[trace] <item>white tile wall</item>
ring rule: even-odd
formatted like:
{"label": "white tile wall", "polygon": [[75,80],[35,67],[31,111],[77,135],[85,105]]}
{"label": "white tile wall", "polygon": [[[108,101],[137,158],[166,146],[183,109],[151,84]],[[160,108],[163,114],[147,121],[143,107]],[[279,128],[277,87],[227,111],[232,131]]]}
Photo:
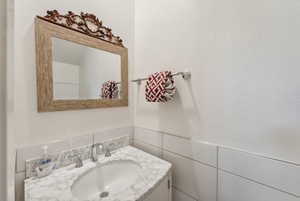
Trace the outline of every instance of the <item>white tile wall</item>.
{"label": "white tile wall", "polygon": [[250,179],[279,189],[296,195],[300,196],[300,166],[266,158],[248,153],[224,148],[219,148],[219,168]]}
{"label": "white tile wall", "polygon": [[203,201],[216,201],[217,174],[216,173],[217,169],[200,163],[196,161],[171,153],[167,151],[163,151],[163,158],[173,164],[173,185],[177,188],[197,199]]}
{"label": "white tile wall", "polygon": [[191,141],[185,138],[173,136],[165,133],[142,128],[135,128],[134,143],[137,147],[154,154],[158,155],[159,151],[162,150],[164,159],[170,161],[173,165],[173,185],[175,189],[174,192],[173,200],[182,200],[216,201],[217,189],[217,169],[215,168],[217,165],[217,147],[206,143]]}
{"label": "white tile wall", "polygon": [[103,131],[95,132],[93,132],[94,136],[94,142],[100,142],[105,141],[109,139],[116,138],[127,135],[131,138],[129,139],[132,140],[134,131],[133,127],[122,127],[120,128],[108,129]]}
{"label": "white tile wall", "polygon": [[218,201],[299,201],[300,199],[296,197],[276,190],[265,186],[237,176],[221,171],[219,171],[219,188]]}
{"label": "white tile wall", "polygon": [[85,135],[73,137],[72,138],[70,141],[71,148],[73,148],[80,147],[85,145],[92,144],[93,142],[93,135],[89,134],[87,135]]}
{"label": "white tile wall", "polygon": [[199,142],[190,140],[191,139],[186,139],[179,137],[168,135],[163,135],[163,149],[182,155],[201,162],[204,163],[211,165],[215,167],[217,166],[217,147],[215,146]]}
{"label": "white tile wall", "polygon": [[[300,164],[294,164],[283,161],[275,160],[261,156],[236,150],[230,149],[200,141],[191,140],[161,132],[140,128],[136,128],[134,138],[136,145],[145,151],[155,154],[161,149],[163,153],[163,158],[169,161],[173,164],[174,189],[173,196],[173,201],[188,201],[192,200],[201,201],[212,201],[216,200],[221,201],[288,201],[300,200],[299,194],[300,190]],[[219,177],[217,180],[217,168],[219,168]],[[217,185],[219,189],[217,193]]]}
{"label": "white tile wall", "polygon": [[144,142],[147,142],[145,143],[150,144],[158,147],[162,147],[162,137],[161,133],[152,130],[140,128],[136,127],[134,131],[134,139]]}
{"label": "white tile wall", "polygon": [[196,201],[195,199],[180,191],[174,188],[172,189],[173,195],[173,201]]}
{"label": "white tile wall", "polygon": [[162,156],[162,149],[158,147],[142,142],[138,140],[135,140],[134,142],[134,146],[144,151],[156,156],[161,158]]}
{"label": "white tile wall", "polygon": [[[194,141],[160,132],[141,128],[126,127],[97,132],[93,132],[95,142],[126,135],[134,136],[134,146],[135,146],[147,152],[170,161],[173,165],[173,201],[272,201],[300,201],[300,165],[288,163],[281,161],[275,160],[252,154],[222,147],[220,147],[199,141]],[[23,148],[17,149],[16,172],[16,201],[23,201],[23,181],[25,177],[25,159],[37,157],[41,154],[41,145],[32,147]],[[85,135],[76,137],[68,141],[62,141],[51,143],[49,146],[49,152],[55,152],[89,143],[93,140],[91,135]],[[218,175],[216,166],[219,168]]]}

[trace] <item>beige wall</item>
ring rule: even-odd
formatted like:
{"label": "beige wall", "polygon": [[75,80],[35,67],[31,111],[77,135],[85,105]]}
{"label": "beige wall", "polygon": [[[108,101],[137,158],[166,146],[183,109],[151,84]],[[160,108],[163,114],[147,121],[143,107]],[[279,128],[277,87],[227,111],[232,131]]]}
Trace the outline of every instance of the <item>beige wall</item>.
{"label": "beige wall", "polygon": [[[131,126],[133,123],[132,112],[132,104],[128,107],[85,110],[47,113],[37,113],[36,89],[35,60],[34,18],[37,15],[44,15],[48,9],[58,9],[64,12],[70,10],[78,13],[84,11],[96,14],[99,18],[103,20],[104,24],[112,28],[113,32],[121,36],[129,50],[129,67],[131,73],[133,52],[133,0],[114,0],[106,1],[92,0],[84,1],[80,0],[68,1],[55,0],[49,1],[32,0],[30,1],[11,1],[11,8],[10,13],[13,17],[10,26],[10,31],[13,35],[9,38],[11,46],[9,52],[9,62],[8,83],[9,93],[8,97],[9,111],[8,122],[9,128],[9,152],[8,157],[14,158],[15,148],[43,143],[70,138],[70,137],[118,127]],[[10,176],[8,184],[13,190],[13,178]],[[12,175],[14,170],[14,162],[10,162],[11,169],[9,175]],[[13,196],[13,191],[10,192],[11,199]]]}
{"label": "beige wall", "polygon": [[[234,0],[227,1],[193,0],[188,2],[180,0],[156,0],[152,1],[142,0],[135,1],[135,33],[133,22],[133,0],[117,0],[103,1],[99,0],[79,1],[44,1],[33,0],[29,1],[17,1],[11,11],[14,31],[10,36],[11,42],[8,75],[9,100],[8,104],[9,116],[9,148],[48,142],[100,129],[132,125],[132,117],[131,110],[135,110],[135,125],[165,132],[175,135],[207,141],[289,160],[299,162],[300,146],[299,126],[300,112],[299,98],[300,72],[298,67],[300,63],[298,55],[300,45],[298,38],[300,31],[298,24],[300,20],[298,13],[300,8],[297,0],[286,1],[283,5],[282,0],[269,1],[265,0],[242,1]],[[34,38],[33,19],[36,14],[43,14],[46,10],[56,8],[78,11],[86,10],[96,14],[102,18],[105,24],[109,26],[124,39],[130,54],[130,68],[132,69],[133,48],[135,49],[135,77],[143,77],[147,74],[165,69],[180,71],[190,69],[193,77],[189,83],[180,78],[176,78],[178,93],[175,101],[167,104],[153,104],[145,103],[143,87],[136,88],[135,107],[102,109],[48,113],[40,114],[36,112],[36,100]],[[12,159],[14,152],[10,151],[8,157]],[[133,47],[133,38],[135,34],[135,43]]]}
{"label": "beige wall", "polygon": [[5,50],[6,46],[6,42],[5,38],[6,32],[5,25],[6,27],[6,5],[5,0],[1,0],[0,3],[0,10],[1,15],[0,19],[0,23],[2,26],[0,36],[0,200],[5,200],[6,186],[6,179],[5,175],[6,171],[5,172],[6,166],[6,143],[5,114],[5,91],[6,83],[5,85],[6,77],[6,52]]}
{"label": "beige wall", "polygon": [[106,1],[100,1],[96,0],[84,1],[77,0],[72,2],[56,0],[52,1],[44,1],[32,0],[30,1],[19,1],[15,2],[15,49],[14,54],[15,68],[14,79],[15,89],[14,106],[16,117],[16,145],[21,146],[45,142],[53,140],[62,139],[83,133],[95,130],[131,125],[132,123],[130,111],[130,107],[101,109],[74,111],[47,113],[37,113],[36,92],[35,62],[34,21],[34,17],[38,14],[43,15],[47,9],[51,9],[58,8],[63,11],[70,10],[75,12],[88,11],[95,14],[103,19],[104,24],[112,27],[113,31],[121,36],[124,40],[126,45],[129,49],[130,57],[132,57],[133,9],[133,4],[131,0],[127,1],[120,0]]}
{"label": "beige wall", "polygon": [[145,103],[144,86],[137,88],[135,125],[137,126],[166,132],[175,135],[192,138],[237,148],[294,161],[299,163],[300,147],[300,104],[299,100],[300,94],[299,88],[300,84],[300,59],[298,55],[300,48],[299,36],[300,32],[300,5],[298,0],[283,1],[279,0],[249,0],[245,1],[233,0],[225,1],[203,0],[192,0],[187,2],[182,0],[156,0],[152,1],[144,0],[137,0],[135,4],[135,77],[142,77],[150,73],[166,69],[177,71],[190,69],[192,73],[192,78],[190,82],[185,82],[180,78],[176,78],[178,93],[175,101],[165,104],[157,104]]}

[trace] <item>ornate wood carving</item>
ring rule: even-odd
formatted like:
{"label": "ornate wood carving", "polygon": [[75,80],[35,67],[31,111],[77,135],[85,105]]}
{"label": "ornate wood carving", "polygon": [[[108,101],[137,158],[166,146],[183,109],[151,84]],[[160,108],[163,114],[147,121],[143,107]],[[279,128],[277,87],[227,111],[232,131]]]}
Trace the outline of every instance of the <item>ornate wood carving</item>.
{"label": "ornate wood carving", "polygon": [[76,14],[71,11],[64,15],[60,14],[57,10],[53,10],[51,11],[47,11],[47,15],[43,17],[39,16],[37,17],[42,19],[65,27],[88,35],[114,44],[123,47],[122,39],[118,36],[115,36],[110,28],[103,26],[103,25],[102,21],[98,19],[95,15],[81,12],[80,15]]}

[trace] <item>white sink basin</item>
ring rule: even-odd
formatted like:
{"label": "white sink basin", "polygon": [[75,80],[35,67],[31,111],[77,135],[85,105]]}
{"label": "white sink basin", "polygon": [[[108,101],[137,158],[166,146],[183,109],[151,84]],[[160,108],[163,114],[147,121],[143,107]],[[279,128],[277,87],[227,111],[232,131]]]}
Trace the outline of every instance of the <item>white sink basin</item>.
{"label": "white sink basin", "polygon": [[108,196],[113,193],[114,194],[119,192],[130,186],[135,183],[139,176],[141,170],[141,166],[133,161],[127,160],[121,160],[117,161],[113,161],[103,164],[91,169],[79,177],[72,185],[71,190],[73,195],[80,200],[87,200],[90,198],[97,196]]}
{"label": "white sink basin", "polygon": [[[114,152],[111,157],[104,157],[104,155],[99,156],[99,162],[95,163],[89,160],[84,161],[82,168],[76,168],[72,165],[55,170],[51,175],[43,178],[37,178],[33,177],[25,180],[25,201],[43,201],[47,200],[64,201],[90,201],[103,200],[110,201],[114,200],[123,201],[131,201],[144,200],[144,196],[153,189],[159,186],[161,181],[165,178],[170,176],[171,166],[169,162],[160,159],[135,148],[130,146],[126,146],[119,149]],[[99,198],[101,194],[105,196],[108,192],[107,198]]]}

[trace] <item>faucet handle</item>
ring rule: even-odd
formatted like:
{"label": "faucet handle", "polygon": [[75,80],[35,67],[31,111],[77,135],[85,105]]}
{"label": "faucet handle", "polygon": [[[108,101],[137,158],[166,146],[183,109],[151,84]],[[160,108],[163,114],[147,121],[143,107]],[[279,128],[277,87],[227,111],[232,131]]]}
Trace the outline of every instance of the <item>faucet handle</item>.
{"label": "faucet handle", "polygon": [[110,157],[111,155],[111,153],[109,149],[107,149],[105,153],[105,157]]}
{"label": "faucet handle", "polygon": [[98,147],[98,154],[101,150],[102,152],[104,148],[104,145],[101,143],[98,143],[97,149]]}
{"label": "faucet handle", "polygon": [[110,157],[111,155],[111,150],[112,152],[115,148],[115,144],[114,143],[110,143],[106,148],[105,153],[105,157]]}
{"label": "faucet handle", "polygon": [[83,161],[82,163],[81,155],[79,154],[77,154],[73,156],[73,160],[75,164],[75,168],[79,168],[83,166]]}
{"label": "faucet handle", "polygon": [[100,150],[102,152],[104,148],[104,145],[101,143],[95,143],[97,144],[93,144],[92,147],[94,150],[95,148],[96,154],[100,154]]}

